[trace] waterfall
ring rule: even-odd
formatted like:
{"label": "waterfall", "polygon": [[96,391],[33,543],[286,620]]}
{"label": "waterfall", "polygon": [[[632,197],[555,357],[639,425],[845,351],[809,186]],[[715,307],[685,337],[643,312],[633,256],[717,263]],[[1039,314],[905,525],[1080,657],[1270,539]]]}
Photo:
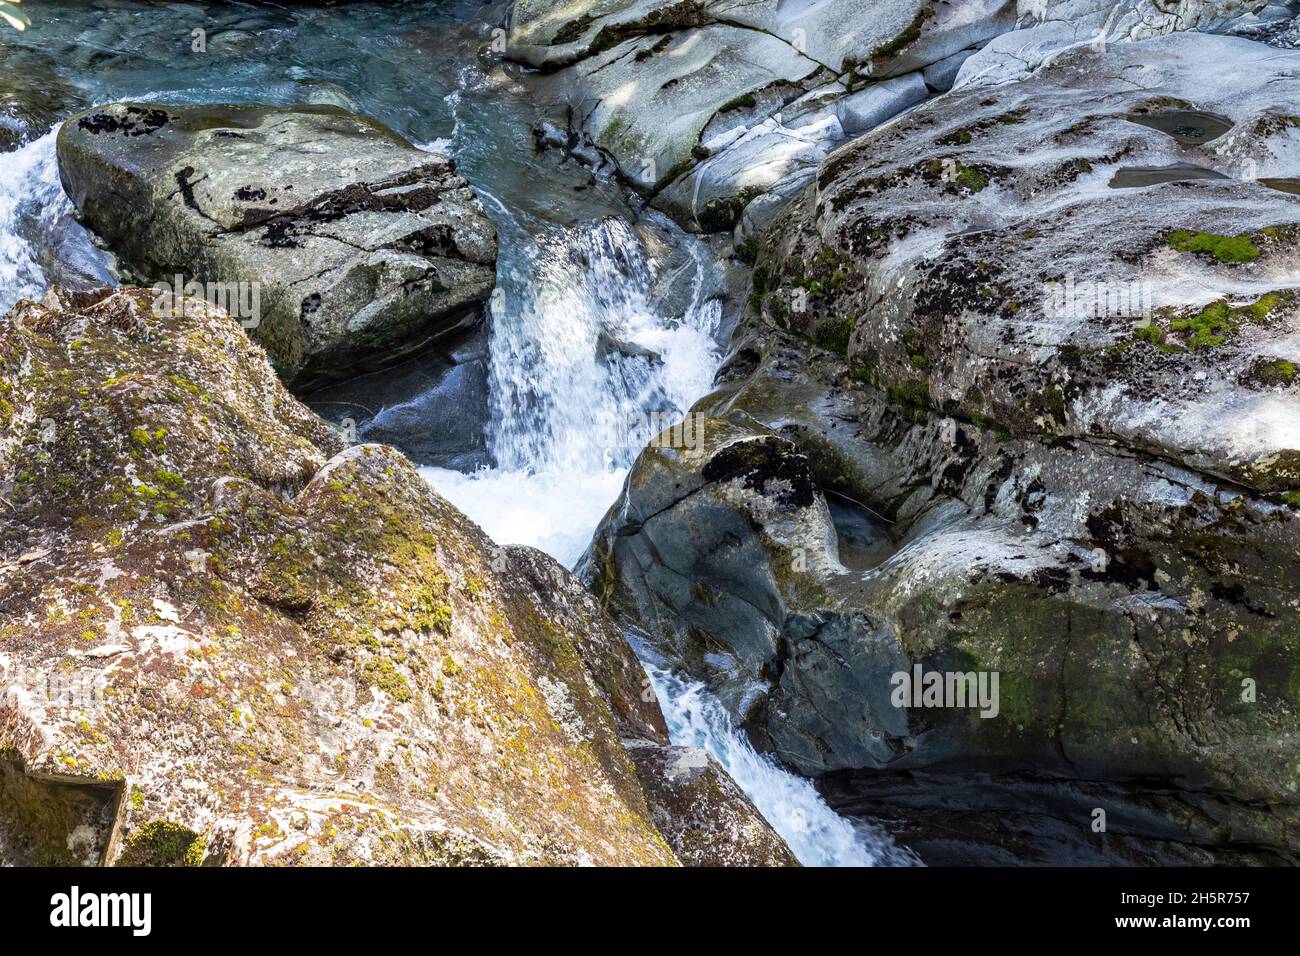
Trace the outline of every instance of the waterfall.
{"label": "waterfall", "polygon": [[46,287],[45,273],[38,261],[37,251],[24,235],[25,218],[39,207],[44,218],[70,211],[70,205],[60,186],[55,155],[55,132],[51,133],[3,156],[3,166],[0,170],[0,312],[6,311],[21,298],[41,297]]}
{"label": "waterfall", "polygon": [[[507,220],[501,242],[513,247],[503,258],[491,312],[490,372],[493,406],[489,444],[498,466],[472,475],[431,468],[422,469],[427,479],[499,542],[536,545],[570,566],[586,547],[601,516],[618,495],[630,465],[649,439],[646,413],[661,413],[675,421],[710,387],[719,362],[720,303],[703,295],[706,259],[697,239],[681,234],[696,264],[691,296],[684,315],[672,318],[654,295],[657,264],[648,260],[635,230],[624,220],[613,217],[565,228]],[[809,781],[783,770],[750,745],[706,686],[647,665],[675,744],[701,747],[714,755],[806,866],[857,866],[909,862],[884,836],[834,813]]]}
{"label": "waterfall", "polygon": [[6,312],[20,298],[40,298],[52,283],[78,288],[115,285],[103,253],[94,246],[88,234],[75,220],[75,210],[62,188],[58,171],[55,130],[13,151],[0,154],[0,313]]}
{"label": "waterfall", "polygon": [[658,697],[674,744],[699,747],[711,753],[748,796],[804,866],[916,865],[915,857],[897,848],[886,834],[861,823],[851,821],[831,809],[810,781],[780,768],[769,756],[759,753],[735,727],[721,702],[701,683],[670,672],[653,663],[644,664]]}
{"label": "waterfall", "polygon": [[516,246],[504,255],[491,307],[490,376],[493,405],[488,442],[498,467],[470,475],[434,468],[422,469],[432,484],[499,542],[535,545],[571,567],[585,548],[604,511],[616,499],[630,464],[652,436],[652,423],[678,421],[694,401],[708,390],[719,362],[720,303],[703,296],[705,256],[693,247],[700,241],[681,233],[680,239],[697,253],[693,294],[682,316],[673,316],[653,297],[657,263],[649,260],[634,229],[623,219],[611,217],[570,226],[507,223],[501,241]]}

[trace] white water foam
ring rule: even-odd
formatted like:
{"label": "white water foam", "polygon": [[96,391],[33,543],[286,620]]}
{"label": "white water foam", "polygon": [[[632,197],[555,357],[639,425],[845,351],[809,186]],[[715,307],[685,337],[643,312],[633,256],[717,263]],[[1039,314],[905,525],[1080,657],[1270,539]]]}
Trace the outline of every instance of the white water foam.
{"label": "white water foam", "polygon": [[570,473],[486,470],[470,475],[450,470],[426,467],[420,471],[436,490],[471,518],[498,544],[522,544],[537,547],[572,569],[590,542],[595,528],[612,502],[618,497],[628,469]]}
{"label": "white water foam", "polygon": [[722,703],[702,684],[646,663],[646,669],[656,690],[674,745],[700,747],[713,754],[805,866],[863,866],[911,864],[917,862],[894,846],[887,836],[862,824],[851,822],[831,809],[810,781],[780,768],[771,758],[758,752],[734,726]]}
{"label": "white water foam", "polygon": [[490,351],[493,411],[488,444],[499,466],[470,475],[432,468],[421,470],[434,487],[484,528],[498,543],[535,545],[571,568],[583,551],[602,515],[617,497],[630,464],[653,435],[646,432],[647,413],[675,422],[709,388],[720,359],[716,340],[721,304],[702,299],[703,279],[697,275],[694,300],[680,319],[665,318],[652,296],[653,270],[632,227],[620,219],[609,218],[576,228],[549,227],[502,273],[492,307]]}
{"label": "white water foam", "polygon": [[[488,192],[480,188],[484,203],[495,210],[502,243],[497,289],[491,305],[490,382],[493,404],[488,444],[499,467],[468,475],[443,469],[422,468],[427,480],[499,543],[534,545],[572,568],[587,546],[601,517],[617,497],[634,458],[654,435],[646,433],[646,413],[676,421],[710,388],[721,359],[717,342],[722,308],[703,294],[707,255],[696,239],[680,235],[695,260],[693,293],[682,317],[669,317],[669,308],[654,299],[656,262],[649,260],[634,229],[622,219],[609,218],[574,227],[524,221]],[[856,866],[909,862],[885,836],[834,813],[809,781],[788,772],[757,752],[733,726],[722,705],[705,686],[648,666],[675,744],[701,747],[714,755],[806,866]]]}
{"label": "white water foam", "polygon": [[20,222],[24,216],[39,209],[42,218],[53,218],[71,212],[71,205],[60,186],[55,149],[56,132],[52,132],[11,152],[0,154],[0,313],[5,312],[21,298],[41,297],[46,287],[46,278],[31,243],[20,234]]}

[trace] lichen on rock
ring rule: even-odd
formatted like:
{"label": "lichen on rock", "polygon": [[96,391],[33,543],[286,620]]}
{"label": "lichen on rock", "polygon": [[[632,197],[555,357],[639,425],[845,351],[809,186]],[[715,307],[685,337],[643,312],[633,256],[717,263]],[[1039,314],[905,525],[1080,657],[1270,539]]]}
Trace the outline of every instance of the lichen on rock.
{"label": "lichen on rock", "polygon": [[[6,755],[0,811],[0,853],[43,857],[31,814],[10,812],[39,781],[112,793],[111,838],[96,844],[108,863],[160,865],[373,863],[676,864],[652,816],[623,739],[666,745],[662,717],[625,638],[573,575],[536,551],[500,548],[428,486],[402,455],[381,445],[350,446],[283,389],[264,354],[226,314],[208,305],[158,311],[151,291],[127,290],[49,294],[43,303],[21,302],[0,324],[0,687],[0,744]],[[48,828],[71,826],[71,809]]]}

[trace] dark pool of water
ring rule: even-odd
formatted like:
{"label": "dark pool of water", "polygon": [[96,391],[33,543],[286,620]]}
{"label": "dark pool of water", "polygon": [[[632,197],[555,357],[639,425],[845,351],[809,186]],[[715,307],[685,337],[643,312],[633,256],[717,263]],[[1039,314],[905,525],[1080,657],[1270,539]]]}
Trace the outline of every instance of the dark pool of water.
{"label": "dark pool of water", "polygon": [[1163,132],[1185,145],[1201,145],[1216,139],[1232,128],[1233,124],[1227,117],[1208,112],[1191,110],[1163,110],[1146,113],[1130,113],[1125,117],[1128,121]]}
{"label": "dark pool of water", "polygon": [[1116,189],[1145,187],[1163,183],[1196,180],[1222,180],[1230,178],[1212,169],[1189,164],[1180,163],[1166,166],[1138,166],[1122,167],[1115,172],[1108,185]]}

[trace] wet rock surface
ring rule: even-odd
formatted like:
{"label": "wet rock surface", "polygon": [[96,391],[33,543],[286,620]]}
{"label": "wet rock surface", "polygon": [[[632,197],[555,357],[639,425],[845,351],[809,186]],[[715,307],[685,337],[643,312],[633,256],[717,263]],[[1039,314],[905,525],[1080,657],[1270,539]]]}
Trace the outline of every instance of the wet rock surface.
{"label": "wet rock surface", "polygon": [[360,441],[384,443],[399,449],[415,463],[469,472],[494,464],[487,446],[487,429],[490,418],[489,361],[486,331],[481,325],[461,336],[446,340],[438,349],[390,368],[311,391],[303,398],[316,413],[345,431],[350,429]]}
{"label": "wet rock surface", "polygon": [[96,108],[64,123],[59,136],[60,177],[82,217],[145,282],[228,283],[241,298],[238,316],[295,389],[391,364],[476,324],[495,280],[496,235],[475,194],[448,157],[421,151],[377,122],[333,107],[204,106],[200,107],[118,104]]}
{"label": "wet rock surface", "polygon": [[[1286,8],[1256,0],[1185,0],[1169,5],[1142,0],[1016,4],[1000,0],[954,3],[913,0],[875,4],[867,18],[855,0],[792,7],[772,0],[641,0],[558,4],[551,0],[516,0],[512,9],[507,57],[545,73],[529,82],[554,103],[555,126],[567,126],[567,147],[599,166],[609,157],[625,179],[685,226],[705,232],[737,231],[737,241],[754,239],[770,226],[779,209],[811,181],[823,160],[837,146],[975,73],[991,82],[1020,75],[1071,44],[1128,42],[1181,30],[1223,31],[1260,26],[1287,14]],[[999,52],[986,57],[971,56],[992,41]]]}
{"label": "wet rock surface", "polygon": [[[370,863],[577,863],[672,864],[678,861],[655,823],[623,740],[654,748],[667,744],[663,721],[642,669],[621,634],[575,577],[538,551],[497,547],[426,484],[398,452],[380,445],[345,446],[338,434],[287,393],[236,322],[207,304],[159,314],[148,289],[50,294],[43,304],[23,301],[0,322],[0,762],[0,851],[7,860],[167,865]],[[719,806],[732,815],[754,812],[732,792]]]}
{"label": "wet rock surface", "polygon": [[786,844],[754,807],[708,751],[693,747],[666,747],[640,746],[629,748],[655,822],[682,863],[689,866],[799,866]]}
{"label": "wet rock surface", "polygon": [[[1295,201],[1254,179],[1295,165],[1297,142],[1286,118],[1296,71],[1287,54],[1245,40],[1184,34],[1062,54],[1019,84],[962,87],[835,152],[758,248],[749,311],[713,393],[694,407],[704,418],[703,455],[653,448],[642,454],[582,568],[607,603],[654,630],[666,655],[713,687],[755,739],[800,772],[836,781],[839,804],[898,825],[937,862],[972,861],[998,839],[1000,812],[1016,815],[1010,857],[1050,861],[1293,860],[1300,841],[1293,760],[1298,718],[1293,669],[1300,627],[1296,458],[1300,404],[1292,371],[1300,282]],[[893,674],[999,674],[998,706],[898,704]],[[1126,117],[1168,110],[1213,112],[1232,121],[1227,132],[1194,144]],[[1112,190],[1107,183],[1120,166],[1197,162],[1227,177]],[[831,501],[855,503],[884,546],[856,569],[843,562],[846,524],[830,515]],[[1101,805],[1125,821],[1108,845],[1092,839],[1088,809]],[[910,774],[930,774],[954,793],[903,784]],[[969,773],[989,776],[985,789],[952,782]]]}
{"label": "wet rock surface", "polygon": [[52,72],[35,64],[24,63],[20,61],[8,67],[0,80],[0,153],[12,150],[45,134],[54,126],[59,117],[81,101],[78,93]]}
{"label": "wet rock surface", "polygon": [[[930,94],[920,70],[979,45],[1014,25],[1013,4],[998,0],[950,5],[918,0],[885,4],[864,22],[859,5],[847,0],[819,5],[815,11],[786,9],[776,2],[644,2],[560,5],[544,0],[517,0],[513,8],[508,56],[546,72],[534,85],[557,102],[556,114],[569,128],[569,136],[611,157],[625,177],[683,225],[706,232],[729,231],[747,217],[746,236],[762,230],[779,207],[811,179],[818,164],[836,143],[909,107]],[[956,75],[954,71],[932,75],[940,83]]]}

